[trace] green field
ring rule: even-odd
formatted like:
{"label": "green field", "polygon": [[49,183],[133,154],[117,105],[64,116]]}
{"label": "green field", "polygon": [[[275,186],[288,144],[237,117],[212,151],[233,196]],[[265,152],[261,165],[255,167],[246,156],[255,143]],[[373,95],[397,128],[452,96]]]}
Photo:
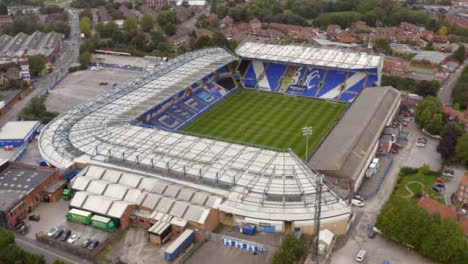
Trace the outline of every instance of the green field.
{"label": "green field", "polygon": [[306,150],[305,139],[302,135],[302,128],[306,126],[313,126],[313,135],[309,137],[309,156],[346,108],[345,104],[302,98],[249,90],[240,90],[232,95],[184,128],[183,131],[220,138],[283,149],[291,148],[297,155],[304,159]]}

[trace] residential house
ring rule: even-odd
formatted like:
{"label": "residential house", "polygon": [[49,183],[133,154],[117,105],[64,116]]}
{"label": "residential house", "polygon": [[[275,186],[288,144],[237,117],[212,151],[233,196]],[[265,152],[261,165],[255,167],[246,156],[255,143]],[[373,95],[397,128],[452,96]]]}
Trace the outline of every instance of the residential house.
{"label": "residential house", "polygon": [[253,34],[255,35],[260,30],[262,25],[260,20],[259,19],[255,17],[256,18],[251,19],[249,22],[249,24],[251,28]]}
{"label": "residential house", "polygon": [[468,204],[468,171],[466,171],[463,177],[458,186],[458,187],[456,195],[456,200],[461,203],[464,204]]}
{"label": "residential house", "polygon": [[6,27],[7,26],[12,25],[13,21],[12,17],[9,15],[0,15],[0,28]]}
{"label": "residential house", "polygon": [[410,62],[400,58],[394,57],[386,56],[384,57],[383,70],[385,74],[387,74],[404,78],[406,78],[409,76]]}
{"label": "residential house", "polygon": [[109,21],[113,19],[107,10],[105,6],[101,6],[97,8],[99,16],[101,22],[104,23],[108,22]]}
{"label": "residential house", "polygon": [[142,6],[151,8],[160,9],[169,5],[169,1],[167,0],[142,0]]}

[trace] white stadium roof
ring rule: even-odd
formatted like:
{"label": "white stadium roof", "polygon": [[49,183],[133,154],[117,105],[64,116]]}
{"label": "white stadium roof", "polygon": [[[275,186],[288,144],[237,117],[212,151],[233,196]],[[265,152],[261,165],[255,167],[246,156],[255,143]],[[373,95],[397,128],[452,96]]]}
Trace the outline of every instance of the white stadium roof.
{"label": "white stadium roof", "polygon": [[249,42],[245,42],[237,48],[236,52],[241,58],[254,59],[292,63],[318,66],[345,69],[368,69],[380,67],[382,63],[382,57],[374,55],[370,55],[365,53],[356,53],[334,49],[319,48],[290,45],[282,45],[268,44]]}
{"label": "white stadium roof", "polygon": [[[91,165],[84,176],[77,177],[72,186],[79,191],[72,201],[71,206],[114,217],[122,212],[124,204],[146,204],[157,212],[188,220],[203,221],[203,208],[218,208],[225,212],[260,219],[293,221],[314,219],[318,174],[308,168],[306,164],[291,151],[283,151],[225,142],[155,128],[135,126],[132,121],[139,115],[165,99],[225,65],[237,59],[234,55],[219,47],[184,54],[157,68],[104,93],[56,118],[43,129],[39,139],[39,148],[44,160],[63,170],[77,160],[90,159]],[[348,219],[351,212],[350,207],[327,186],[323,186],[321,217],[330,221]],[[140,196],[126,199],[130,190],[141,192]],[[121,194],[106,192],[107,188],[113,188]],[[188,209],[181,205],[178,200],[188,204]],[[158,202],[165,199],[165,203]]]}

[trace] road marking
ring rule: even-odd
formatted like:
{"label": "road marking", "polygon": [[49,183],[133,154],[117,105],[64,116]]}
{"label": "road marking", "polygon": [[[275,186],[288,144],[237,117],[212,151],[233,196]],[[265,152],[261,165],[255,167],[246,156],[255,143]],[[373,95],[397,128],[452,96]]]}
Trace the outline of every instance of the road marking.
{"label": "road marking", "polygon": [[23,243],[27,244],[27,245],[37,249],[41,251],[45,252],[58,258],[66,261],[72,263],[76,264],[80,264],[80,263],[70,259],[61,255],[59,255],[54,252],[38,246],[34,244],[22,239],[18,239],[16,238],[17,241],[21,241]]}

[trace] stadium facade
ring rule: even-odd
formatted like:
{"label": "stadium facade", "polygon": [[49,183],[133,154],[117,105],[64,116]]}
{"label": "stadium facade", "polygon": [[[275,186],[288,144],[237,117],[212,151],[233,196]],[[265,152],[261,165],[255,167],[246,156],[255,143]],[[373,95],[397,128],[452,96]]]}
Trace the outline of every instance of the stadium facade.
{"label": "stadium facade", "polygon": [[[159,220],[169,223],[176,229],[189,226],[198,230],[214,230],[219,223],[232,226],[255,224],[264,232],[302,231],[309,234],[314,233],[318,185],[323,179],[323,175],[310,168],[290,150],[281,150],[209,138],[180,132],[183,127],[237,90],[248,88],[308,97],[352,102],[364,88],[379,84],[383,59],[376,56],[293,46],[283,46],[246,43],[237,49],[238,56],[218,47],[184,54],[138,77],[120,85],[57,117],[43,129],[39,139],[39,149],[44,159],[51,165],[64,170],[75,164],[86,166],[71,183],[74,194],[70,206],[114,219],[124,229],[132,220],[152,225]],[[331,230],[336,234],[345,234],[354,218],[350,205],[327,185],[322,184],[320,226]]]}

